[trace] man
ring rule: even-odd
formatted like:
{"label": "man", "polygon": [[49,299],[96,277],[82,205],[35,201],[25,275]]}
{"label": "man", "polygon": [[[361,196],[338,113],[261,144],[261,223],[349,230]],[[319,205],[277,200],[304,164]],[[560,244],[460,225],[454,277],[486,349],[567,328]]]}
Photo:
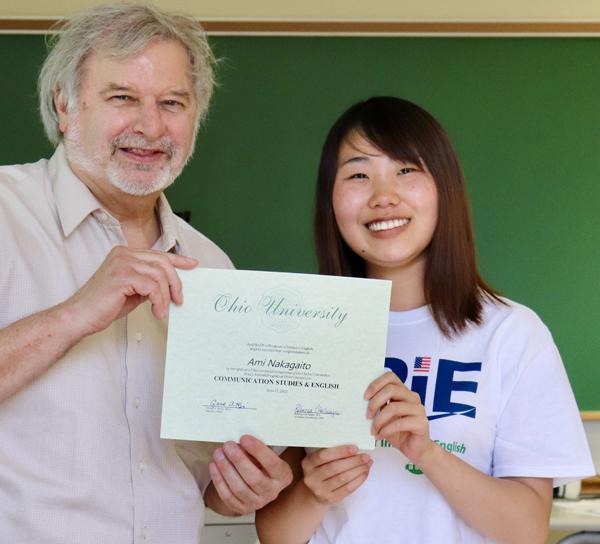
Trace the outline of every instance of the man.
{"label": "man", "polygon": [[58,38],[41,71],[39,82],[41,112],[46,132],[57,148],[52,158],[32,164],[0,167],[0,296],[0,542],[87,543],[151,542],[180,544],[198,542],[204,515],[202,491],[208,505],[223,513],[250,513],[274,498],[291,480],[290,468],[259,440],[248,436],[220,447],[159,439],[168,305],[183,303],[182,287],[176,271],[201,266],[231,268],[229,258],[209,240],[174,216],[162,192],[178,176],[192,152],[197,128],[207,109],[213,85],[212,55],[201,28],[192,19],[139,5],[119,4],[91,9],[71,19]]}

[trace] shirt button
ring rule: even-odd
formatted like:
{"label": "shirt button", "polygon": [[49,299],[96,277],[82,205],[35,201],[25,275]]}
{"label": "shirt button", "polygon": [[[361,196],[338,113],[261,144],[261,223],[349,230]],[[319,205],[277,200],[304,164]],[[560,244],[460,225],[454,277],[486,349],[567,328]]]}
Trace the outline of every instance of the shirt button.
{"label": "shirt button", "polygon": [[139,397],[135,397],[134,402],[135,408],[139,408],[141,402]]}
{"label": "shirt button", "polygon": [[135,335],[135,338],[138,343],[140,343],[142,340],[143,336],[141,332],[137,332]]}
{"label": "shirt button", "polygon": [[141,474],[142,472],[143,474],[145,467],[145,466],[143,462],[141,462],[138,464],[138,468]]}

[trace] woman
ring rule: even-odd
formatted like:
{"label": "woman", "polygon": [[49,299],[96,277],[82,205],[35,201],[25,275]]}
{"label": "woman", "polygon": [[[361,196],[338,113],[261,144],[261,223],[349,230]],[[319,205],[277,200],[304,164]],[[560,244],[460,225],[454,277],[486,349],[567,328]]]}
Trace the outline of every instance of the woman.
{"label": "woman", "polygon": [[282,455],[294,469],[295,481],[280,497],[257,514],[256,522],[261,542],[268,543],[469,543],[492,542],[543,543],[546,539],[554,484],[592,474],[594,470],[571,388],[549,331],[532,311],[502,297],[484,281],[477,270],[470,215],[460,166],[449,139],[437,121],[420,107],[399,98],[376,97],[349,108],[333,126],[323,146],[316,196],[315,232],[320,273],[392,280],[392,295],[388,337],[387,372],[368,386],[365,395],[377,446],[369,455],[349,445],[315,451],[290,448]]}

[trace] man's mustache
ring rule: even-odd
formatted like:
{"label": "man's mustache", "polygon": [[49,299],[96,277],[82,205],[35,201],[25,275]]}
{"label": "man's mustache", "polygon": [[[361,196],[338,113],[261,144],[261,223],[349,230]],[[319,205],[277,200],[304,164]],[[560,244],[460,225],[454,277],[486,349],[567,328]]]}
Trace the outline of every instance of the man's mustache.
{"label": "man's mustache", "polygon": [[157,150],[166,154],[171,158],[175,151],[175,146],[170,138],[165,138],[152,142],[140,136],[126,135],[120,135],[111,141],[111,145],[114,153],[118,148],[136,148]]}

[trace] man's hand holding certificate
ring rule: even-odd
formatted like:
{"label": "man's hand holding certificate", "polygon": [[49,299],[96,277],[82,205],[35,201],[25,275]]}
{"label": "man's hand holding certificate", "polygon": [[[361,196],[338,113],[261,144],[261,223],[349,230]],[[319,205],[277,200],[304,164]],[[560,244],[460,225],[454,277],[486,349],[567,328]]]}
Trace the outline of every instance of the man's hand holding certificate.
{"label": "man's hand holding certificate", "polygon": [[169,328],[161,436],[167,438],[221,442],[238,439],[242,434],[252,434],[267,444],[293,446],[327,447],[347,443],[355,444],[361,448],[371,448],[375,445],[366,415],[367,402],[362,398],[367,385],[383,372],[391,282],[340,277],[264,272],[200,269],[180,272],[185,300],[182,306],[170,308]]}

